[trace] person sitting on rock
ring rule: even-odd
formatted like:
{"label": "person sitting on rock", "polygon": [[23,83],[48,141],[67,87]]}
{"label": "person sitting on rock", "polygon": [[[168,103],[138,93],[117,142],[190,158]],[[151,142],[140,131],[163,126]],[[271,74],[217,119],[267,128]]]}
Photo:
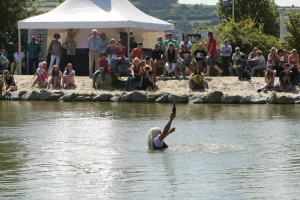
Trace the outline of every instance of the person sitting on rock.
{"label": "person sitting on rock", "polygon": [[128,78],[126,82],[126,90],[128,91],[129,89],[133,89],[134,85],[133,87],[134,82],[139,82],[141,78],[142,70],[141,62],[139,58],[137,57],[133,60],[133,64],[130,69],[130,74],[129,72]]}
{"label": "person sitting on rock", "polygon": [[144,90],[148,89],[153,90],[154,76],[152,72],[152,67],[149,65],[147,65],[143,67],[144,72],[142,74],[139,86],[136,88],[139,90]]}
{"label": "person sitting on rock", "polygon": [[49,83],[48,81],[47,89],[51,88],[50,87],[50,83],[51,84],[53,85],[52,89],[56,89],[57,84],[58,85],[61,85],[62,76],[62,72],[60,70],[58,65],[54,65],[50,74],[51,76]]}
{"label": "person sitting on rock", "polygon": [[170,129],[172,122],[175,117],[176,114],[175,113],[171,113],[169,122],[165,125],[163,132],[161,131],[159,127],[154,127],[150,129],[148,133],[146,138],[147,144],[147,148],[150,150],[163,150],[167,148],[168,148],[168,146],[164,141],[164,140],[167,136],[175,131],[175,127],[174,127]]}
{"label": "person sitting on rock", "polygon": [[115,40],[113,37],[110,41],[110,45],[106,47],[108,48],[105,49],[105,51],[108,57],[109,63],[110,65],[114,65],[115,61]]}
{"label": "person sitting on rock", "polygon": [[280,84],[279,83],[276,87],[279,92],[285,92],[292,91],[294,89],[293,80],[293,76],[291,71],[291,67],[289,63],[286,63],[284,67],[285,67],[285,70],[281,72],[279,76],[279,80]]}
{"label": "person sitting on rock", "polygon": [[35,77],[35,79],[31,87],[32,88],[33,88],[35,84],[39,83],[43,84],[47,81],[46,80],[45,76],[47,72],[46,71],[43,66],[43,63],[41,62],[40,61],[39,65],[38,69],[37,69],[35,74],[33,78],[34,79]]}
{"label": "person sitting on rock", "polygon": [[268,66],[267,71],[265,74],[265,82],[264,86],[258,89],[257,92],[261,92],[262,91],[266,92],[267,90],[268,89],[274,87],[275,78],[276,72],[275,73],[272,67],[273,66]]}
{"label": "person sitting on rock", "polygon": [[245,55],[241,55],[240,59],[237,59],[234,64],[234,68],[237,69],[238,77],[239,80],[246,79],[250,80],[251,78],[249,71],[248,72],[247,61],[245,59]]}
{"label": "person sitting on rock", "polygon": [[[126,63],[126,59],[127,59],[125,56],[126,52],[126,48],[127,47],[123,46],[123,43],[121,39],[119,39],[118,46],[116,46],[115,51],[115,57],[116,55],[115,62],[115,71],[114,71],[116,75],[116,76],[120,76],[119,72],[118,65],[124,65]],[[121,69],[121,71],[125,71],[124,66],[122,66]]]}
{"label": "person sitting on rock", "polygon": [[208,90],[208,86],[207,82],[204,78],[204,73],[200,72],[200,66],[198,65],[196,65],[193,73],[190,75],[189,80],[189,85],[190,89],[189,92],[192,92],[193,89],[205,89],[206,92]]}
{"label": "person sitting on rock", "polygon": [[63,89],[68,89],[69,86],[75,85],[75,70],[74,72],[73,67],[71,63],[68,63],[63,74],[62,85]]}
{"label": "person sitting on rock", "polygon": [[12,92],[17,90],[17,86],[15,82],[14,77],[12,74],[10,74],[8,70],[4,70],[3,73],[3,80],[5,84],[6,89],[5,92],[6,95],[10,95],[11,93]]}
{"label": "person sitting on rock", "polygon": [[107,55],[105,51],[104,50],[101,54],[101,59],[100,57],[98,61],[99,63],[99,69],[93,74],[92,79],[93,77],[93,82],[92,87],[96,89],[97,89],[97,87],[96,80],[99,75],[101,79],[101,83],[100,85],[104,84],[105,74],[106,71],[107,73],[109,62],[107,58]]}

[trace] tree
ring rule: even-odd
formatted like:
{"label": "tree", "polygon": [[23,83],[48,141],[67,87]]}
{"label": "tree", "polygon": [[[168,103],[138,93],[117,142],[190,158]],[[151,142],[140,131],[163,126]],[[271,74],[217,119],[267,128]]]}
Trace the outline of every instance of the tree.
{"label": "tree", "polygon": [[285,42],[284,40],[285,47],[289,49],[290,50],[294,48],[295,48],[298,50],[300,50],[300,11],[291,11],[289,10],[287,11],[288,19],[285,23],[286,29],[289,35],[285,36]]}
{"label": "tree", "polygon": [[[1,10],[0,15],[1,23],[0,36],[1,44],[6,46],[6,49],[8,43],[12,43],[17,44],[18,42],[18,21],[21,20],[25,19],[38,13],[37,8],[32,6],[33,5],[38,5],[35,3],[39,0],[4,0],[6,1],[1,0],[0,3]],[[22,45],[25,45],[27,42],[27,30],[22,37]],[[7,49],[9,50],[15,50],[13,49]]]}
{"label": "tree", "polygon": [[253,47],[258,47],[262,52],[265,57],[267,56],[271,47],[281,48],[282,46],[280,39],[273,36],[267,35],[263,32],[263,24],[258,24],[252,19],[249,18],[244,20],[237,22],[231,19],[225,24],[220,24],[217,26],[218,44],[223,44],[223,39],[229,39],[230,43],[233,48],[240,47],[243,53],[248,54],[252,51]]}
{"label": "tree", "polygon": [[[263,33],[277,37],[279,37],[279,14],[278,7],[273,0],[254,0],[250,1],[240,0],[235,0],[234,5],[235,6],[234,13],[234,18],[236,22],[242,21],[247,18],[251,18],[256,23],[255,27],[258,28],[260,23],[263,27]],[[228,21],[232,16],[232,5],[227,8],[222,6],[222,0],[219,0],[217,7],[217,14],[220,19],[226,16]],[[229,0],[230,3],[233,0]]]}

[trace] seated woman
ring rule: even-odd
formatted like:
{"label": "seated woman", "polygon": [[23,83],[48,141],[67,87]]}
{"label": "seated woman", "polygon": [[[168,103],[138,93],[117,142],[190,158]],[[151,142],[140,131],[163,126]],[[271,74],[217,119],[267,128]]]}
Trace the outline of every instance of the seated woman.
{"label": "seated woman", "polygon": [[63,89],[68,89],[69,86],[74,85],[75,85],[75,71],[74,71],[71,63],[68,63],[63,74],[62,85]]}
{"label": "seated woman", "polygon": [[207,82],[204,78],[204,74],[201,72],[200,71],[200,66],[198,65],[196,65],[194,71],[189,78],[189,86],[190,88],[189,92],[192,92],[192,89],[205,89],[206,92],[208,90],[208,86]]}
{"label": "seated woman", "polygon": [[130,74],[129,72],[128,78],[126,84],[126,90],[128,91],[129,89],[133,89],[133,83],[135,82],[139,82],[141,78],[142,70],[141,62],[137,56],[133,61],[133,64],[130,69]]}
{"label": "seated woman", "polygon": [[264,56],[263,56],[261,51],[259,50],[257,50],[256,55],[256,57],[252,59],[248,60],[248,62],[253,62],[253,66],[254,65],[251,69],[250,75],[251,75],[252,78],[255,74],[255,71],[258,70],[262,70],[266,69],[266,62]]}
{"label": "seated woman", "polygon": [[280,72],[284,70],[284,64],[288,62],[288,59],[289,55],[286,49],[278,49],[278,53],[277,51],[279,57],[278,68],[277,70],[276,68],[276,76],[279,76]]}
{"label": "seated woman", "polygon": [[33,83],[31,88],[33,88],[36,83],[40,83],[43,84],[47,81],[45,75],[46,77],[46,73],[47,73],[43,66],[43,64],[41,61],[39,64],[39,67],[38,67],[34,76],[33,79],[36,77],[36,78]]}
{"label": "seated woman", "polygon": [[148,65],[147,65],[144,68],[143,67],[144,71],[141,77],[141,80],[139,86],[136,88],[139,90],[145,90],[150,87],[152,91],[153,88],[154,76],[152,72],[152,67]]}
{"label": "seated woman", "polygon": [[53,85],[52,89],[56,89],[57,84],[58,85],[61,85],[62,73],[59,69],[59,66],[58,65],[54,65],[53,67],[50,76],[51,74],[51,78],[49,82],[48,83],[47,89],[51,88],[50,87],[50,83],[51,84]]}
{"label": "seated woman", "polygon": [[169,145],[165,144],[164,140],[167,136],[175,131],[175,129],[174,127],[170,129],[172,122],[175,117],[175,113],[171,113],[169,122],[165,125],[163,132],[158,128],[160,127],[155,127],[151,128],[147,135],[146,139],[147,141],[147,148],[150,150],[162,150],[168,148],[168,146]]}
{"label": "seated woman", "polygon": [[105,71],[106,73],[108,69],[108,64],[109,62],[107,58],[106,52],[104,50],[101,55],[101,59],[100,57],[98,61],[99,63],[99,69],[94,73],[92,79],[93,77],[93,83],[92,87],[96,89],[97,88],[96,81],[97,77],[100,76],[101,78],[101,85],[104,84],[105,75]]}
{"label": "seated woman", "polygon": [[150,57],[148,55],[147,57],[146,55],[145,60],[143,60],[141,64],[143,68],[147,65],[151,66],[151,68],[153,63]]}
{"label": "seated woman", "polygon": [[11,74],[10,74],[8,70],[4,70],[3,73],[3,80],[5,84],[6,90],[5,89],[5,94],[7,95],[12,94],[10,93],[17,90],[17,88],[16,84],[14,80],[14,76]]}
{"label": "seated woman", "polygon": [[166,64],[164,70],[164,76],[166,76],[166,72],[167,70],[170,76],[170,78],[172,78],[172,74],[174,71],[176,77],[177,75],[177,70],[176,66],[177,58],[176,50],[174,49],[174,45],[171,41],[168,45],[168,48],[166,52]]}
{"label": "seated woman", "polygon": [[110,41],[110,45],[106,47],[108,48],[105,49],[105,53],[107,54],[108,60],[110,65],[113,65],[115,62],[115,39],[112,38]]}
{"label": "seated woman", "polygon": [[186,45],[182,45],[184,46],[181,46],[181,50],[179,52],[179,58],[181,63],[180,68],[179,72],[180,70],[184,79],[186,76],[186,67],[190,68],[189,67],[191,62],[191,52],[188,50]]}
{"label": "seated woman", "polygon": [[268,89],[274,87],[275,77],[276,73],[273,69],[272,66],[268,66],[267,71],[265,74],[265,82],[264,86],[258,89],[257,92],[261,92],[262,91],[266,92],[267,90]]}
{"label": "seated woman", "polygon": [[[118,43],[118,45],[115,49],[115,57],[116,55],[115,62],[115,71],[114,71],[116,75],[116,76],[120,76],[118,68],[118,65],[124,65],[126,61],[126,56],[125,58],[126,51],[126,47],[122,45],[122,40],[120,39]],[[125,70],[122,67],[121,66],[121,71]]]}

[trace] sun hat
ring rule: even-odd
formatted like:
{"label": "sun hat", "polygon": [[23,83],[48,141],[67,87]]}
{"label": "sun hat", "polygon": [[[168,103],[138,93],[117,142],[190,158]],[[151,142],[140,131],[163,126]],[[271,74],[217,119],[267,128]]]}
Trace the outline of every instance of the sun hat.
{"label": "sun hat", "polygon": [[277,53],[277,49],[274,47],[273,46],[270,50],[271,53],[274,49]]}
{"label": "sun hat", "polygon": [[138,61],[138,64],[142,62],[141,61],[138,57],[136,57],[133,59],[133,63],[136,63],[134,62]]}
{"label": "sun hat", "polygon": [[149,65],[147,65],[143,67],[144,72],[146,69],[147,68],[149,68],[149,71],[152,71],[152,67]]}

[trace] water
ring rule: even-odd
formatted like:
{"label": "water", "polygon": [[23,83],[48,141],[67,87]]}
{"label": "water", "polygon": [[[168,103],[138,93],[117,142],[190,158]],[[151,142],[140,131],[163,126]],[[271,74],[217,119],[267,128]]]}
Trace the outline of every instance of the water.
{"label": "water", "polygon": [[117,103],[68,103],[46,102],[0,101],[0,126],[0,199],[156,199],[160,198],[171,199],[299,199],[300,155],[299,122],[300,110],[298,105],[195,105],[185,104],[177,105],[177,116],[173,123],[177,130],[165,140],[170,148],[164,151],[153,152],[146,149],[146,134],[151,127],[157,125],[162,129],[167,121],[173,105],[169,104]]}

